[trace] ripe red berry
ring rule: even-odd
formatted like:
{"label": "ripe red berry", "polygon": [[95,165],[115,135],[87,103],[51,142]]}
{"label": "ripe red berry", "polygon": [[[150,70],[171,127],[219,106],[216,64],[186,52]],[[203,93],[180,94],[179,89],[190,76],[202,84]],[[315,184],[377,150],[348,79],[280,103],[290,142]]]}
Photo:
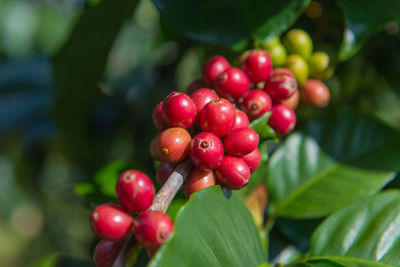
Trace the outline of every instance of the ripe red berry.
{"label": "ripe red berry", "polygon": [[201,88],[192,93],[191,97],[196,107],[197,114],[204,108],[206,104],[213,100],[218,99],[218,96],[215,91],[207,88]]}
{"label": "ripe red berry", "polygon": [[273,71],[270,76],[266,81],[264,86],[264,90],[269,94],[274,102],[278,102],[289,97],[294,94],[297,89],[297,84],[294,75],[289,72],[289,70],[282,68]]}
{"label": "ripe red berry", "polygon": [[98,206],[97,206],[91,216],[91,225],[94,233],[102,239],[113,240],[119,240],[124,238],[128,236],[132,228],[132,218],[125,210],[118,206],[113,204],[103,204]]}
{"label": "ripe red berry", "polygon": [[159,160],[159,158],[157,154],[157,149],[158,139],[160,134],[157,134],[152,140],[150,146],[150,154],[155,160]]}
{"label": "ripe red berry", "polygon": [[234,126],[232,130],[240,128],[248,128],[249,126],[249,120],[246,114],[242,111],[238,109],[236,109],[235,112],[236,116],[235,118],[235,122]]}
{"label": "ripe red berry", "polygon": [[296,116],[292,109],[289,108],[284,105],[280,104],[273,107],[271,115],[268,121],[268,123],[277,133],[281,135],[285,135],[292,131],[294,128],[296,124]]}
{"label": "ripe red berry", "polygon": [[168,178],[171,174],[173,171],[175,167],[175,164],[166,162],[160,162],[159,166],[157,167],[156,174],[156,179],[159,184],[162,185],[166,182]]}
{"label": "ripe red berry", "polygon": [[182,161],[187,155],[189,151],[190,147],[191,137],[189,133],[185,129],[177,127],[173,127],[166,130],[162,132],[158,138],[157,147],[157,155],[160,160],[171,163],[176,163]]}
{"label": "ripe red berry", "polygon": [[235,123],[235,109],[233,105],[227,100],[222,98],[219,98],[208,103],[200,113],[199,122],[202,131],[209,132],[213,133],[219,137],[222,137],[232,130]]}
{"label": "ripe red berry", "polygon": [[162,108],[163,102],[160,102],[154,109],[152,114],[153,122],[156,128],[161,131],[162,131],[169,127],[168,126],[164,121],[162,115]]}
{"label": "ripe red berry", "polygon": [[187,94],[190,95],[197,90],[201,88],[206,88],[207,86],[203,80],[199,78],[191,82],[186,91]]}
{"label": "ripe red berry", "polygon": [[93,256],[93,260],[97,267],[112,267],[112,266],[123,246],[125,242],[125,238],[124,240],[120,240],[116,241],[112,240],[101,240],[96,246],[94,250]]}
{"label": "ripe red berry", "polygon": [[192,100],[189,96],[183,93],[179,92],[172,92],[167,96],[163,102],[162,109],[162,115],[164,120],[169,126],[173,127],[190,128],[194,124],[196,116],[196,109],[195,105]]}
{"label": "ripe red berry", "polygon": [[282,104],[294,110],[298,107],[300,95],[299,90],[296,90],[294,94],[288,98],[280,101],[280,103],[275,103],[278,104]]}
{"label": "ripe red berry", "polygon": [[216,169],[216,174],[218,182],[225,187],[235,190],[235,189],[239,189],[247,185],[249,181],[250,175],[250,170],[248,166],[245,161],[240,158],[231,156],[225,156],[221,164],[217,170]]}
{"label": "ripe red berry", "polygon": [[147,249],[156,249],[160,247],[169,237],[173,230],[173,224],[170,218],[165,213],[151,210],[148,210],[138,215],[134,224],[134,229],[135,237],[139,244],[143,247]]}
{"label": "ripe red berry", "polygon": [[190,157],[193,163],[198,169],[205,170],[213,170],[217,168],[221,163],[223,159],[224,155],[224,148],[222,143],[219,138],[215,134],[208,132],[201,132],[193,138],[191,142],[190,153]]}
{"label": "ripe red berry", "polygon": [[208,171],[210,170],[204,171],[196,168],[192,170],[192,171],[188,177],[184,185],[184,193],[187,198],[193,193],[210,186],[216,185],[216,179],[214,174],[213,171]]}
{"label": "ripe red berry", "polygon": [[116,195],[118,200],[124,208],[130,211],[135,212],[141,212],[149,208],[153,201],[155,193],[155,189],[152,180],[145,174],[137,170],[127,170],[122,173],[119,178],[116,185]]}
{"label": "ripe red berry", "polygon": [[250,153],[243,156],[242,155],[242,159],[246,162],[249,167],[251,173],[255,171],[259,166],[261,162],[261,154],[258,148],[257,148],[250,152]]}
{"label": "ripe red berry", "polygon": [[209,86],[213,87],[216,80],[219,75],[228,68],[230,67],[230,66],[229,62],[223,57],[218,55],[211,58],[204,62],[202,69],[202,76],[205,83]]}
{"label": "ripe red berry", "polygon": [[267,112],[271,110],[272,106],[272,101],[269,95],[265,92],[261,90],[257,89],[253,89],[244,97],[243,101],[240,105],[241,109],[246,113],[248,117],[252,120],[260,117]]}
{"label": "ripe red berry", "polygon": [[271,58],[266,50],[257,49],[251,51],[247,57],[243,64],[243,69],[250,78],[251,82],[255,84],[266,80],[269,76],[272,70],[272,63]]}
{"label": "ripe red berry", "polygon": [[310,79],[305,82],[301,88],[300,93],[300,97],[302,101],[303,102],[317,108],[323,108],[327,106],[330,100],[330,92],[328,88],[323,82],[319,80]]}
{"label": "ripe red berry", "polygon": [[249,128],[240,128],[232,131],[225,137],[224,142],[224,147],[226,151],[229,155],[238,156],[242,156],[247,154],[254,150],[258,146],[259,138],[258,134],[253,129]]}
{"label": "ripe red berry", "polygon": [[219,75],[215,83],[216,90],[220,96],[229,100],[233,102],[238,100],[250,90],[250,81],[247,75],[241,70],[237,68],[232,67],[227,69]]}

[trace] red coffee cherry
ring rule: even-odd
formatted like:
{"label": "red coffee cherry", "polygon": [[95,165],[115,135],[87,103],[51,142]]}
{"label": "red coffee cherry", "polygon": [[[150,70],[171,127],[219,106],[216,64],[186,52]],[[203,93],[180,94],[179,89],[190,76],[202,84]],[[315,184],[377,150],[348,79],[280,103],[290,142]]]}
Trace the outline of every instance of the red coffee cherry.
{"label": "red coffee cherry", "polygon": [[214,174],[213,171],[208,171],[210,170],[204,171],[196,168],[192,170],[192,171],[188,177],[184,185],[184,193],[187,198],[189,198],[191,194],[210,186],[216,185],[216,179]]}
{"label": "red coffee cherry", "polygon": [[162,115],[162,108],[163,102],[160,102],[154,109],[152,114],[153,122],[155,126],[158,130],[162,131],[168,128],[168,126],[164,121]]}
{"label": "red coffee cherry", "polygon": [[113,204],[103,204],[98,206],[97,206],[91,216],[91,225],[94,233],[102,239],[113,240],[119,240],[124,238],[128,236],[132,228],[132,218],[125,210],[118,206]]}
{"label": "red coffee cherry", "polygon": [[246,113],[248,117],[252,120],[260,117],[267,112],[271,110],[272,106],[272,101],[269,95],[265,92],[261,90],[257,89],[253,89],[244,97],[243,101],[240,105],[241,109]]}
{"label": "red coffee cherry", "polygon": [[97,267],[112,267],[112,266],[123,246],[125,242],[125,239],[116,241],[112,240],[101,240],[96,246],[93,253],[93,260]]}
{"label": "red coffee cherry", "polygon": [[259,138],[258,134],[254,130],[250,128],[241,128],[231,131],[225,138],[223,143],[226,151],[229,155],[238,156],[242,156],[247,154],[254,150],[258,146]]}
{"label": "red coffee cherry", "polygon": [[189,151],[190,147],[191,137],[189,133],[185,129],[177,127],[173,127],[166,130],[161,133],[158,139],[157,146],[157,155],[160,160],[171,163],[177,163],[185,159]]}
{"label": "red coffee cherry", "polygon": [[229,62],[223,57],[218,55],[211,58],[204,62],[202,69],[202,76],[205,83],[209,86],[213,87],[216,80],[219,75],[228,68],[230,67],[230,66]]}
{"label": "red coffee cherry", "polygon": [[243,69],[250,79],[252,83],[256,84],[267,79],[271,73],[272,69],[272,61],[270,56],[267,51],[259,49],[251,51],[247,57],[243,64]]}
{"label": "red coffee cherry", "polygon": [[223,186],[233,190],[239,189],[247,185],[249,181],[250,175],[250,170],[248,166],[245,161],[240,158],[231,156],[225,156],[221,164],[216,171],[217,180]]}
{"label": "red coffee cherry", "polygon": [[191,142],[190,153],[190,157],[193,163],[198,169],[205,170],[213,170],[217,168],[221,163],[223,159],[224,155],[224,148],[222,143],[219,138],[215,134],[208,132],[203,132],[198,134],[193,138]]}
{"label": "red coffee cherry", "polygon": [[264,86],[264,90],[269,94],[274,102],[278,102],[289,97],[294,94],[297,89],[297,85],[296,80],[293,74],[289,73],[287,69],[280,68],[273,71],[270,76],[266,81]]}
{"label": "red coffee cherry", "polygon": [[288,107],[293,110],[294,110],[298,107],[300,95],[299,90],[296,90],[294,94],[288,98],[284,100],[281,100],[280,103],[275,103],[278,104],[282,104]]}
{"label": "red coffee cherry", "polygon": [[173,171],[175,167],[175,164],[166,162],[160,162],[159,166],[157,167],[156,174],[156,179],[158,183],[162,186],[167,180]]}
{"label": "red coffee cherry", "polygon": [[250,152],[250,153],[243,156],[242,155],[242,159],[246,162],[249,167],[251,173],[252,173],[256,170],[257,170],[261,162],[261,154],[258,148],[257,148]]}
{"label": "red coffee cherry", "polygon": [[206,88],[207,86],[204,81],[200,78],[191,82],[186,91],[187,95],[190,95],[197,90],[201,88]]}
{"label": "red coffee cherry", "polygon": [[207,88],[201,88],[192,93],[191,97],[196,107],[197,115],[198,115],[200,111],[204,108],[206,104],[213,100],[218,99],[218,96],[215,91]]}
{"label": "red coffee cherry", "polygon": [[162,115],[164,120],[169,126],[173,127],[190,128],[194,124],[196,116],[196,109],[195,105],[190,97],[183,93],[179,92],[172,92],[167,96],[163,102],[162,109]]}
{"label": "red coffee cherry", "polygon": [[227,100],[222,98],[219,98],[208,103],[200,113],[199,122],[202,131],[209,132],[213,133],[219,137],[222,137],[232,130],[235,123],[235,109],[233,105]]}
{"label": "red coffee cherry", "polygon": [[139,244],[143,247],[147,249],[157,249],[168,239],[171,234],[173,230],[173,224],[170,218],[165,213],[158,211],[148,210],[138,215],[134,224],[134,229],[135,237]]}
{"label": "red coffee cherry", "polygon": [[278,134],[282,135],[286,135],[294,129],[296,124],[296,116],[292,109],[289,108],[284,105],[280,104],[273,107],[271,115],[268,121],[268,123]]}
{"label": "red coffee cherry", "polygon": [[248,128],[249,126],[249,120],[246,114],[242,111],[238,109],[235,109],[235,114],[236,114],[234,127],[233,128],[232,130],[240,128]]}
{"label": "red coffee cherry", "polygon": [[330,100],[330,92],[328,88],[323,82],[319,80],[310,79],[305,82],[301,88],[300,93],[300,95],[301,101],[311,106],[318,108],[323,108],[327,106]]}
{"label": "red coffee cherry", "polygon": [[216,90],[220,96],[229,100],[233,102],[238,100],[250,90],[250,81],[248,76],[240,69],[231,67],[227,69],[219,75],[215,83]]}
{"label": "red coffee cherry", "polygon": [[119,202],[124,208],[130,211],[135,212],[141,212],[149,208],[153,201],[155,193],[155,189],[152,180],[145,174],[137,170],[127,170],[122,173],[119,178],[116,185],[116,195]]}

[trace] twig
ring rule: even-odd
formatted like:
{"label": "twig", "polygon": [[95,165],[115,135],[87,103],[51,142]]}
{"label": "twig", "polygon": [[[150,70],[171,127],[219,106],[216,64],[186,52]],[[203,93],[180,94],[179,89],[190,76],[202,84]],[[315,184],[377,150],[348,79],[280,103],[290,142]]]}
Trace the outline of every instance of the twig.
{"label": "twig", "polygon": [[[193,166],[189,159],[177,165],[165,183],[156,195],[152,205],[150,209],[158,211],[166,212],[171,202],[181,187],[188,176]],[[132,253],[136,245],[136,241],[132,232],[124,245],[119,254],[112,267],[126,267]]]}

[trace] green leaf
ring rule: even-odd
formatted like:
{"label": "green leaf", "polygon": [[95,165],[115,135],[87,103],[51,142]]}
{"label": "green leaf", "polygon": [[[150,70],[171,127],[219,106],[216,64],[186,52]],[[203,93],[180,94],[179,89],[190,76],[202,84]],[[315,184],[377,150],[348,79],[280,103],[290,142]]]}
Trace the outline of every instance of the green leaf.
{"label": "green leaf", "polygon": [[161,266],[166,267],[171,266],[175,267],[180,266],[257,266],[266,261],[265,256],[262,250],[260,240],[257,229],[247,208],[241,199],[238,193],[234,192],[230,199],[225,198],[221,189],[219,186],[213,186],[202,190],[192,195],[186,205],[181,208],[175,220],[174,231],[170,238],[155,255],[150,263],[150,267]]}
{"label": "green leaf", "polygon": [[296,20],[310,1],[306,0],[264,1],[253,0],[243,1],[211,0],[190,2],[182,0],[153,0],[159,11],[170,25],[191,38],[209,43],[233,47],[239,50],[244,49],[249,43],[249,39],[264,39],[270,36],[276,36],[287,30]]}
{"label": "green leaf", "polygon": [[283,266],[288,267],[301,267],[305,266],[316,267],[394,267],[394,265],[390,265],[362,259],[349,257],[329,256],[326,257],[322,256],[320,257],[313,257],[305,260],[305,262],[301,262],[293,264],[285,265]]}
{"label": "green leaf", "polygon": [[394,172],[400,168],[400,138],[396,132],[379,122],[371,118],[351,113],[346,113],[333,117],[328,117],[323,119],[312,121],[300,132],[296,132],[288,137],[283,144],[272,156],[270,160],[268,185],[271,204],[269,211],[271,215],[294,218],[315,218],[324,216],[362,198],[375,193],[384,185],[393,178]]}
{"label": "green leaf", "polygon": [[380,30],[389,22],[400,19],[400,1],[386,0],[374,1],[376,0],[338,0],[343,9],[346,23],[346,27],[341,47],[339,53],[339,58],[342,60],[346,60],[356,53],[367,39],[376,32]]}
{"label": "green leaf", "polygon": [[251,128],[257,132],[261,140],[261,141],[270,139],[274,139],[276,141],[278,140],[277,136],[275,132],[268,124],[269,117],[271,116],[271,112],[267,112],[262,116],[251,122],[249,126]]}
{"label": "green leaf", "polygon": [[328,257],[334,260],[335,257],[348,257],[364,259],[397,266],[400,266],[400,190],[389,190],[375,196],[365,199],[332,214],[319,226],[312,236],[310,247],[306,257]]}

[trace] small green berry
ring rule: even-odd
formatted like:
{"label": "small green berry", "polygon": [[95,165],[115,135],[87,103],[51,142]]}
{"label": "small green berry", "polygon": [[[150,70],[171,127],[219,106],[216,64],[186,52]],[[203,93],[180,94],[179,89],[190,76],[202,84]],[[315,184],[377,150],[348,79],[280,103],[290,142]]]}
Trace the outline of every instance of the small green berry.
{"label": "small green berry", "polygon": [[296,54],[301,56],[306,59],[309,59],[311,55],[313,47],[313,44],[311,39],[308,33],[303,30],[299,29],[292,29],[285,35],[283,39],[283,43],[288,52],[292,54]]}
{"label": "small green berry", "polygon": [[289,55],[287,61],[287,67],[292,71],[296,78],[296,80],[299,86],[300,86],[308,79],[309,73],[309,68],[307,62],[301,56],[297,55]]}
{"label": "small green berry", "polygon": [[282,44],[279,43],[264,49],[266,49],[270,55],[274,67],[280,67],[285,65],[287,61],[287,54],[286,50]]}
{"label": "small green berry", "polygon": [[329,60],[330,62],[329,56],[327,53],[323,52],[314,52],[311,57],[309,62],[310,64],[310,76],[314,78],[322,79],[323,80],[329,78],[333,73],[333,68],[329,66]]}

